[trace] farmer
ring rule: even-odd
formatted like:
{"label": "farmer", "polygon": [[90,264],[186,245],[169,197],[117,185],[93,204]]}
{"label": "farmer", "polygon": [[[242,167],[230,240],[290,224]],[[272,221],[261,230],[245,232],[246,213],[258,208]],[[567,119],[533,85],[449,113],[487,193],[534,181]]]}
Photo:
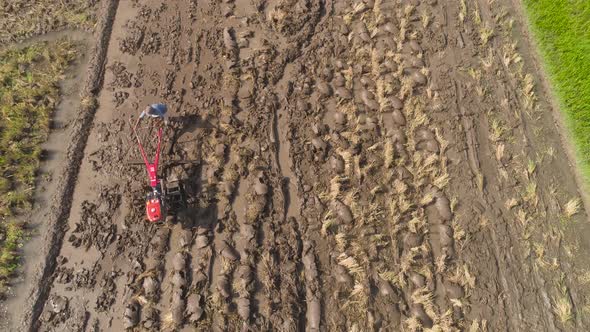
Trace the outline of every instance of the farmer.
{"label": "farmer", "polygon": [[148,106],[143,110],[139,117],[138,121],[144,117],[147,116],[163,120],[165,125],[168,125],[168,119],[166,115],[167,113],[167,106],[164,104],[160,103],[156,103]]}

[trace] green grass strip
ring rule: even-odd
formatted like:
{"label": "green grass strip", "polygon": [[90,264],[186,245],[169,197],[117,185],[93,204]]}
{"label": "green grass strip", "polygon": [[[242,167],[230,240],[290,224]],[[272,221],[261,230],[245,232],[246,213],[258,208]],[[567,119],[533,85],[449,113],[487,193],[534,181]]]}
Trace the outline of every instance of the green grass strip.
{"label": "green grass strip", "polygon": [[5,294],[9,278],[18,267],[18,249],[20,246],[24,237],[25,233],[21,224],[13,221],[3,221],[0,225],[0,233],[3,239],[0,242],[0,300],[3,296]]}
{"label": "green grass strip", "polygon": [[523,0],[533,33],[537,41],[552,84],[554,88],[566,120],[566,124],[574,141],[578,163],[586,182],[590,185],[590,0]]}
{"label": "green grass strip", "polygon": [[76,55],[75,46],[69,42],[61,41],[52,44],[42,43],[16,50],[9,50],[0,54],[0,218],[11,216],[20,211],[28,209],[30,205],[41,152],[40,145],[48,138],[50,118],[57,104],[59,97],[59,82],[63,77],[63,73]]}
{"label": "green grass strip", "polygon": [[72,42],[58,41],[50,43],[40,43],[20,49],[11,49],[0,53],[0,298],[6,287],[8,278],[16,269],[18,262],[17,251],[24,235],[22,225],[15,221],[15,216],[28,211],[32,205],[36,177],[41,155],[41,144],[48,138],[50,119],[59,99],[59,82],[63,79],[65,71],[77,55],[76,47]]}

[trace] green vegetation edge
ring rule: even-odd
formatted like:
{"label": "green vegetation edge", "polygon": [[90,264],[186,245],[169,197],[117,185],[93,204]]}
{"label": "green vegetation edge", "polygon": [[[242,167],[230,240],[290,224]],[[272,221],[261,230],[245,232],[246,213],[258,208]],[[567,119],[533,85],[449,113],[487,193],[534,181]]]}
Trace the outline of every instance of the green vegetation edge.
{"label": "green vegetation edge", "polygon": [[557,97],[564,116],[566,125],[574,144],[577,162],[586,184],[590,186],[590,0],[523,0],[524,7],[534,37],[540,49],[541,55],[551,83]]}
{"label": "green vegetation edge", "polygon": [[47,138],[49,134],[51,117],[59,101],[59,83],[64,77],[64,73],[77,55],[77,47],[73,42],[63,41],[37,43],[29,47],[8,49],[0,53],[0,299],[5,292],[8,285],[8,279],[18,266],[18,250],[25,235],[22,222],[17,221],[16,216],[21,216],[31,209],[37,173],[42,155],[41,145]]}

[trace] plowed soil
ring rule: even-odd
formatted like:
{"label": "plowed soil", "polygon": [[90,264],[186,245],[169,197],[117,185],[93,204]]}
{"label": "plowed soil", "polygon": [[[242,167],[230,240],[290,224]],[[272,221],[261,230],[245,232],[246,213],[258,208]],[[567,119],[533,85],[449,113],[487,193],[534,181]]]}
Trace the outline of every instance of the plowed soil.
{"label": "plowed soil", "polygon": [[[560,135],[552,107],[516,7],[511,1],[426,1],[193,0],[187,1],[120,1],[114,21],[99,104],[75,186],[68,225],[49,283],[49,295],[36,299],[38,309],[17,326],[47,331],[145,331],[392,331],[451,330],[518,331],[587,330],[587,241],[582,241],[589,231],[584,210],[577,208],[578,186]],[[189,206],[162,224],[150,224],[144,218],[144,199],[148,182],[143,166],[127,163],[140,157],[129,124],[148,103],[165,102],[170,108],[170,124],[165,130],[162,176],[183,180]],[[154,149],[148,126],[140,134]]]}

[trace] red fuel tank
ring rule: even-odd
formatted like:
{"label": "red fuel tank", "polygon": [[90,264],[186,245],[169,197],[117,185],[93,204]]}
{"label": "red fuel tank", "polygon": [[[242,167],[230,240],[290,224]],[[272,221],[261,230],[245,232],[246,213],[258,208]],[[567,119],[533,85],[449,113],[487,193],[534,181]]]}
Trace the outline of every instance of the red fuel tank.
{"label": "red fuel tank", "polygon": [[155,197],[153,198],[148,198],[146,201],[146,215],[149,221],[152,222],[157,222],[161,221],[162,217],[162,208],[161,201],[159,198]]}

